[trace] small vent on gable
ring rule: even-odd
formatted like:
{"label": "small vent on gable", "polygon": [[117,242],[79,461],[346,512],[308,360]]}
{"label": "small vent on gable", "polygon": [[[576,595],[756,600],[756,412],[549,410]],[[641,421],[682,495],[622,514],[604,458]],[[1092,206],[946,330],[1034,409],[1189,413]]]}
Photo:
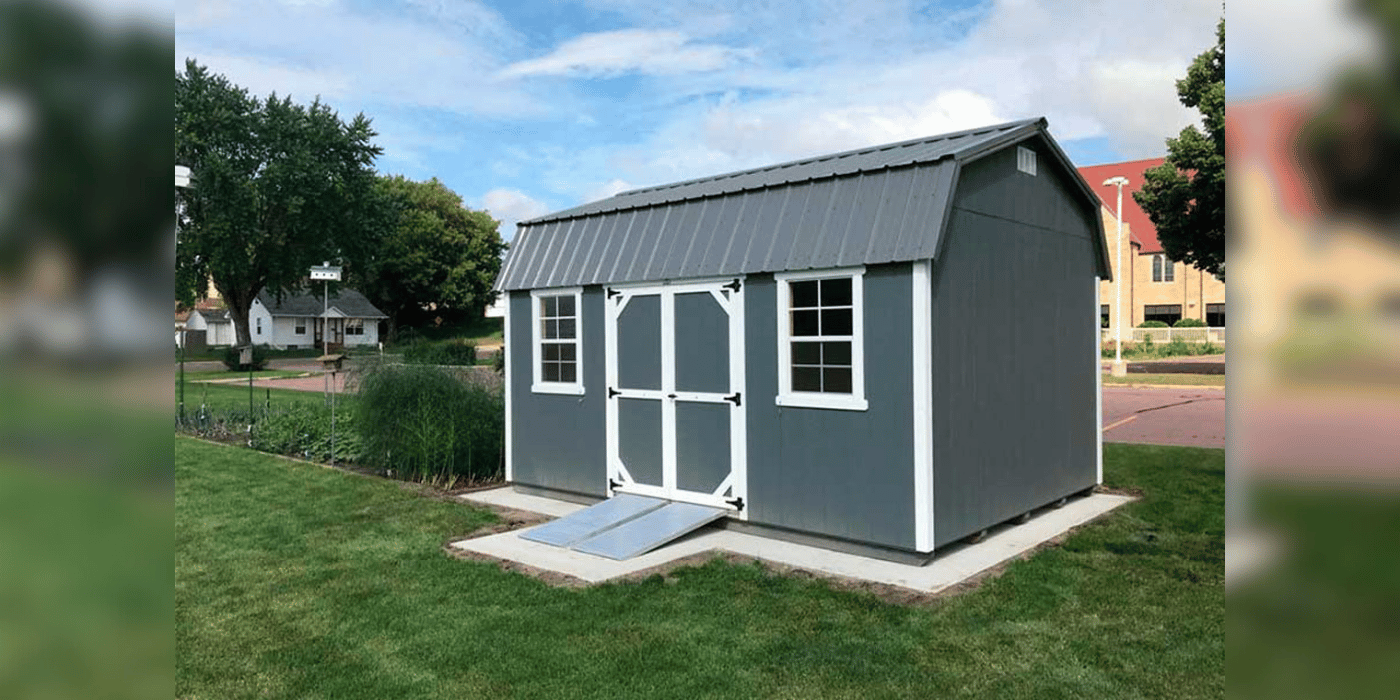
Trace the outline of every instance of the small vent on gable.
{"label": "small vent on gable", "polygon": [[1017,166],[1019,171],[1029,174],[1033,176],[1037,174],[1037,169],[1036,152],[1028,148],[1022,146],[1017,148]]}

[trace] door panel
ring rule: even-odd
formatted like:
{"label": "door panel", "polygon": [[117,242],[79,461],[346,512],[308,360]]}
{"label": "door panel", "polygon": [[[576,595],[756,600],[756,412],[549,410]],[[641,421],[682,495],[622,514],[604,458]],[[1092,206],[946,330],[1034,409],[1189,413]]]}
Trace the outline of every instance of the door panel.
{"label": "door panel", "polygon": [[676,438],[677,488],[683,491],[710,494],[717,490],[731,472],[731,436],[730,415],[734,408],[730,403],[697,403],[676,401]]}
{"label": "door panel", "polygon": [[617,318],[618,389],[660,390],[662,386],[661,311],[662,295],[636,295],[628,300]]}
{"label": "door panel", "polygon": [[731,393],[729,362],[730,347],[729,338],[729,315],[709,291],[675,294],[674,305],[676,362],[675,369],[675,391]]}
{"label": "door panel", "polygon": [[618,438],[619,454],[622,464],[635,482],[643,485],[661,487],[663,482],[662,402],[657,400],[624,398],[618,397],[617,404]]}

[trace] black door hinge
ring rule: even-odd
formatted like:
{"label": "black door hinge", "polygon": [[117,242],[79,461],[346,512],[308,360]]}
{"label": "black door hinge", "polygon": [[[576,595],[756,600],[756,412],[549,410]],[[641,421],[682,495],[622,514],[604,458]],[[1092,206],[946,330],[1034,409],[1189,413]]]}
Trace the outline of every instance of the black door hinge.
{"label": "black door hinge", "polygon": [[740,292],[741,286],[741,281],[737,278],[730,283],[722,286],[722,288],[729,289],[736,293]]}
{"label": "black door hinge", "polygon": [[731,401],[738,408],[741,404],[741,392],[736,392],[733,394],[724,398],[724,400]]}
{"label": "black door hinge", "polygon": [[617,396],[621,393],[620,391],[615,389],[616,388],[609,387],[607,391],[607,398],[611,399]]}
{"label": "black door hinge", "polygon": [[611,299],[616,296],[620,296],[621,292],[614,288],[610,287],[606,289],[606,298]]}
{"label": "black door hinge", "polygon": [[725,502],[734,506],[737,510],[742,511],[744,508],[744,501],[742,497],[737,497],[733,499],[727,499]]}
{"label": "black door hinge", "polygon": [[614,479],[609,478],[608,483],[610,488],[615,491],[623,485],[622,483]]}

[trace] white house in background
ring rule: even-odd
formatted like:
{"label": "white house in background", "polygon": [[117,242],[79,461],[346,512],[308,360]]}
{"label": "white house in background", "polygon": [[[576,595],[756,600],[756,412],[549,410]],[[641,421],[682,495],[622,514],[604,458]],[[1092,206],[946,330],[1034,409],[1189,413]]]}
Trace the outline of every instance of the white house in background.
{"label": "white house in background", "polygon": [[254,345],[268,345],[278,348],[300,348],[320,346],[324,323],[329,323],[329,342],[332,348],[361,345],[375,346],[379,341],[378,324],[388,317],[375,307],[359,292],[345,288],[330,297],[326,319],[321,319],[325,302],[322,296],[304,291],[288,292],[279,300],[264,288],[255,298],[249,311],[249,328]]}
{"label": "white house in background", "polygon": [[236,335],[230,314],[227,309],[211,308],[195,308],[189,315],[185,323],[185,329],[192,331],[204,330],[206,334],[206,342],[209,346],[232,345],[236,342]]}
{"label": "white house in background", "polygon": [[486,307],[484,313],[484,318],[504,318],[506,305],[507,295],[502,294],[497,296],[496,301]]}

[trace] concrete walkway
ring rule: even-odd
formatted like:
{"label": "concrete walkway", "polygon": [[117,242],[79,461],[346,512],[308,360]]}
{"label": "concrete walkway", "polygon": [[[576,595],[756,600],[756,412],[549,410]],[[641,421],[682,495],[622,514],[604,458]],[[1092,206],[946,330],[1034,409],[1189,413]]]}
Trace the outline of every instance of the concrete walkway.
{"label": "concrete walkway", "polygon": [[[1039,546],[1130,501],[1131,497],[1101,493],[1073,499],[1064,507],[1039,509],[1026,524],[998,526],[987,538],[975,545],[952,545],[924,566],[914,566],[854,555],[727,530],[705,528],[651,552],[629,560],[616,561],[522,539],[519,535],[529,529],[510,531],[451,543],[452,548],[592,583],[630,577],[705,552],[727,552],[823,576],[876,583],[933,595],[1025,554]],[[462,499],[476,504],[533,512],[559,517],[582,509],[580,505],[518,493],[508,487],[461,495]]]}

